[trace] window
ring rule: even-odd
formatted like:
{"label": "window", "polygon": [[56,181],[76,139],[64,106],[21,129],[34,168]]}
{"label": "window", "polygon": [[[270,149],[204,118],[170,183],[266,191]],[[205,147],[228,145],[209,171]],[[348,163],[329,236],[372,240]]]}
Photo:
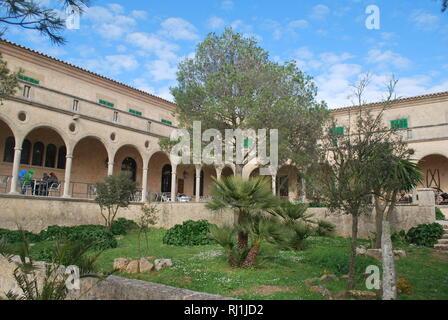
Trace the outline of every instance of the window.
{"label": "window", "polygon": [[52,168],[54,168],[56,163],[56,159],[57,147],[53,144],[49,144],[47,147],[46,152],[45,163],[45,167]]}
{"label": "window", "polygon": [[247,148],[250,146],[250,140],[251,139],[247,138],[245,139],[244,140],[244,147]]}
{"label": "window", "polygon": [[45,145],[41,142],[36,142],[34,145],[33,149],[32,160],[32,165],[35,166],[42,166],[43,162],[44,146]]}
{"label": "window", "polygon": [[135,160],[133,158],[127,157],[129,158],[124,159],[122,163],[121,171],[129,173],[131,179],[135,182],[136,180],[137,165]]}
{"label": "window", "polygon": [[11,136],[6,139],[4,150],[4,156],[3,161],[12,163],[14,159],[14,153],[15,141],[14,137]]}
{"label": "window", "polygon": [[139,110],[129,109],[129,112],[133,114],[138,116],[142,116],[142,112],[138,111]]}
{"label": "window", "polygon": [[28,165],[30,161],[31,149],[31,142],[28,140],[24,140],[23,145],[22,143],[21,160],[20,164],[24,164]]}
{"label": "window", "polygon": [[118,120],[118,112],[114,112],[113,117],[113,122],[116,122],[117,124]]}
{"label": "window", "polygon": [[75,99],[73,100],[72,111],[74,112],[78,112],[79,101]]}
{"label": "window", "polygon": [[344,134],[344,127],[335,127],[330,129],[330,134],[339,136],[343,136]]}
{"label": "window", "polygon": [[277,188],[276,192],[278,196],[283,197],[288,197],[289,195],[289,181],[288,176],[278,176],[280,177],[276,177],[276,188]]}
{"label": "window", "polygon": [[161,122],[165,124],[172,125],[172,122],[168,120],[162,119]]}
{"label": "window", "polygon": [[147,123],[148,132],[152,131],[151,130],[151,123],[153,122],[149,121]]}
{"label": "window", "polygon": [[20,75],[17,77],[21,80],[31,83],[35,84],[39,84],[41,82],[38,80],[24,75]]}
{"label": "window", "polygon": [[23,97],[28,98],[30,98],[31,88],[30,86],[26,85],[25,85],[23,89]]}
{"label": "window", "polygon": [[391,120],[390,122],[392,130],[393,129],[397,129],[395,130],[402,129],[407,129],[408,127],[408,120],[407,118],[403,118],[401,119]]}
{"label": "window", "polygon": [[101,104],[111,108],[112,108],[116,107],[113,105],[115,104],[102,99],[99,99],[99,104]]}
{"label": "window", "polygon": [[57,168],[60,169],[65,169],[66,165],[66,148],[65,146],[61,146],[59,149],[58,155],[58,159]]}

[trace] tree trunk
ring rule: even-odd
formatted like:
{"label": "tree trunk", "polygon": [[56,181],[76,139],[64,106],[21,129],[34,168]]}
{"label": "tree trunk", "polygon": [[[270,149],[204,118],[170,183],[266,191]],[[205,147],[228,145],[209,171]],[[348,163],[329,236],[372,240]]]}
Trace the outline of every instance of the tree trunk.
{"label": "tree trunk", "polygon": [[[238,234],[238,249],[246,249],[248,246],[248,235],[247,233],[243,231],[239,231]],[[244,212],[240,211],[238,214],[238,224],[240,225],[244,223],[246,218]]]}
{"label": "tree trunk", "polygon": [[375,245],[375,249],[381,249],[382,233],[383,227],[384,211],[386,207],[381,205],[379,200],[377,196],[375,196],[375,201],[376,221],[375,219],[376,224]]}
{"label": "tree trunk", "polygon": [[257,257],[260,250],[260,243],[255,243],[251,248],[248,253],[242,265],[243,270],[244,269],[248,269],[253,266],[253,265],[255,262]]}
{"label": "tree trunk", "polygon": [[352,213],[352,232],[351,251],[350,256],[349,275],[348,286],[349,290],[353,290],[355,286],[356,281],[355,276],[356,278],[356,250],[357,246],[358,224],[358,215],[353,215]]}
{"label": "tree trunk", "polygon": [[397,292],[396,277],[394,256],[392,243],[391,239],[390,228],[390,223],[387,221],[383,221],[382,246],[382,259],[383,271],[382,300],[395,300],[397,297]]}
{"label": "tree trunk", "polygon": [[228,261],[229,265],[233,268],[235,268],[239,267],[239,262],[235,256],[234,256],[232,252],[230,252],[228,256]]}

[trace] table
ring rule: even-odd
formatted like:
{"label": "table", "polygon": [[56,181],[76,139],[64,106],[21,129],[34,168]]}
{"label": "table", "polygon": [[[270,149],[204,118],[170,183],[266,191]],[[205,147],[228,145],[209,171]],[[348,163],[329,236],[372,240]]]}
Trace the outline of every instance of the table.
{"label": "table", "polygon": [[[40,196],[45,195],[46,197],[48,190],[48,182],[43,180],[44,179],[33,179],[34,184],[33,189],[33,195],[37,195]],[[36,188],[38,189],[38,193],[40,194],[36,194]],[[42,188],[42,187],[44,187],[46,188]],[[45,190],[43,191],[42,189],[43,189]]]}

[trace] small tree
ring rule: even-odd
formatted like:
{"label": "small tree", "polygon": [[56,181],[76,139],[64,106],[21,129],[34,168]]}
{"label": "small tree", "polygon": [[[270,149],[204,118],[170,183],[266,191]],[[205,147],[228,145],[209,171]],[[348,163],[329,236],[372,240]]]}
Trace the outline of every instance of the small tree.
{"label": "small tree", "polygon": [[[234,210],[238,217],[238,225],[242,225],[246,223],[250,214],[259,211],[264,211],[277,207],[278,199],[272,193],[265,179],[261,178],[256,178],[245,180],[240,177],[224,178],[219,181],[214,179],[214,184],[211,191],[212,200],[207,204],[207,208],[213,211],[217,211],[228,208]],[[238,233],[238,248],[245,249],[248,245],[248,233],[241,229]]]}
{"label": "small tree", "polygon": [[3,101],[7,96],[14,95],[19,87],[18,76],[24,71],[20,70],[16,72],[11,72],[7,66],[7,62],[3,60],[1,53],[0,55],[0,105],[3,105]]}
{"label": "small tree", "polygon": [[145,237],[146,249],[149,250],[149,239],[148,235],[150,227],[156,225],[158,219],[157,214],[159,210],[155,205],[151,204],[150,205],[144,204],[141,208],[141,213],[139,217],[136,222],[139,227],[138,230],[138,249],[140,258],[142,258],[141,242],[142,234]]}
{"label": "small tree", "polygon": [[127,173],[122,173],[116,176],[108,176],[104,182],[98,183],[96,184],[97,196],[95,200],[100,206],[100,212],[105,222],[106,228],[110,229],[120,207],[121,208],[127,208],[136,189],[136,183],[132,181]]}

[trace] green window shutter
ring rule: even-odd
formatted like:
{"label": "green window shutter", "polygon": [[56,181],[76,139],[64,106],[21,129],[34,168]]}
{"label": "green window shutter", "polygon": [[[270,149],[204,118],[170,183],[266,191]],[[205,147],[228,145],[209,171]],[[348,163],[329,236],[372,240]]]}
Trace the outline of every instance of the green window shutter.
{"label": "green window shutter", "polygon": [[99,103],[108,107],[113,108],[116,106],[112,103],[105,100],[99,99]]}
{"label": "green window shutter", "polygon": [[136,110],[130,109],[129,108],[129,112],[133,114],[138,116],[142,116],[142,112]]}
{"label": "green window shutter", "polygon": [[244,141],[244,146],[245,148],[249,147],[250,143],[250,139],[248,138],[247,137]]}
{"label": "green window shutter", "polygon": [[41,82],[38,80],[24,75],[20,75],[17,77],[21,80],[34,84],[38,84]]}
{"label": "green window shutter", "polygon": [[391,120],[390,122],[392,130],[393,129],[407,129],[408,127],[408,119],[406,118],[404,118],[402,119]]}
{"label": "green window shutter", "polygon": [[330,134],[339,136],[343,136],[344,134],[344,127],[335,127],[330,129]]}
{"label": "green window shutter", "polygon": [[161,122],[165,124],[172,125],[172,122],[164,119],[162,119]]}

